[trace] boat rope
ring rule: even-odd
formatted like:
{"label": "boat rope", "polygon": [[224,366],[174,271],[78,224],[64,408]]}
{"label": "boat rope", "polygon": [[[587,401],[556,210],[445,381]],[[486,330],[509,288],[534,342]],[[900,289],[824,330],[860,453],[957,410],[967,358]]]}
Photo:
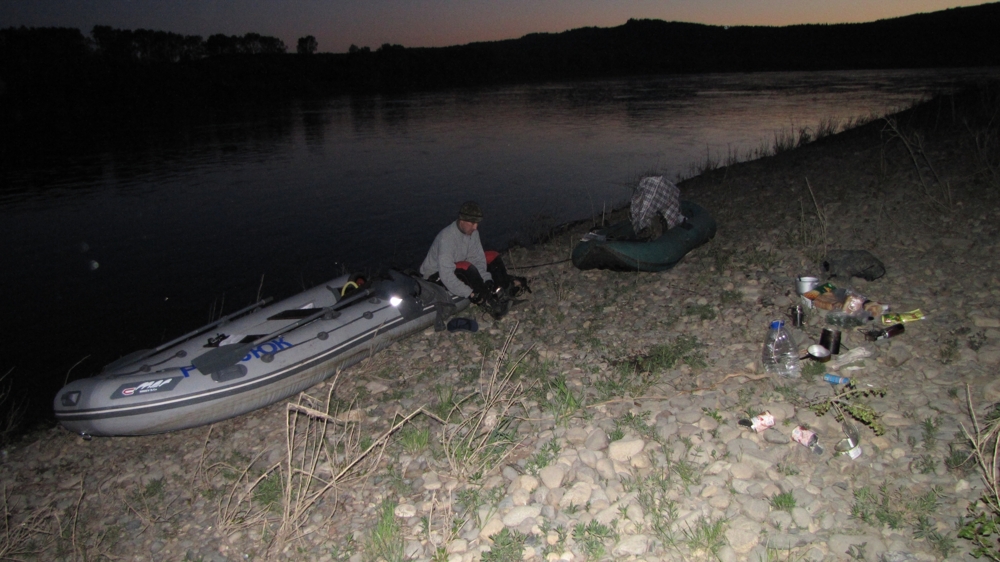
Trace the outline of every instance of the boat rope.
{"label": "boat rope", "polygon": [[[525,266],[513,267],[508,268],[511,270],[524,270],[554,265],[571,261],[571,257],[566,259],[558,260],[550,262]],[[698,296],[708,296],[701,292],[670,284],[663,283],[661,284],[671,289],[683,291]]]}
{"label": "boat rope", "polygon": [[513,267],[508,268],[514,270],[522,270],[531,269],[553,265],[571,261],[571,258],[565,258],[567,259],[560,260],[539,264],[525,266]]}

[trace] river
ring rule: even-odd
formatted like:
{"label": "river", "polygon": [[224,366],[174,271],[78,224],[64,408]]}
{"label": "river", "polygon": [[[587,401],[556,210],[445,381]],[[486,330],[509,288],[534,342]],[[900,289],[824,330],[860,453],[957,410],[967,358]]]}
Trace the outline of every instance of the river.
{"label": "river", "polygon": [[85,153],[45,168],[9,165],[0,198],[0,233],[6,256],[0,303],[5,344],[0,370],[14,385],[14,399],[27,401],[31,416],[48,414],[51,397],[67,377],[89,376],[123,353],[161,343],[262,296],[284,297],[350,270],[385,266],[416,267],[437,231],[455,217],[461,201],[475,198],[486,212],[481,231],[486,247],[528,244],[558,224],[601,216],[602,211],[625,202],[639,176],[655,173],[675,179],[691,175],[708,161],[722,162],[772,148],[776,137],[815,130],[823,123],[841,126],[899,109],[972,79],[998,76],[1000,69],[923,70],[725,74],[649,77],[384,96],[348,96],[292,103],[279,111],[242,120],[177,130],[148,131],[149,143]]}

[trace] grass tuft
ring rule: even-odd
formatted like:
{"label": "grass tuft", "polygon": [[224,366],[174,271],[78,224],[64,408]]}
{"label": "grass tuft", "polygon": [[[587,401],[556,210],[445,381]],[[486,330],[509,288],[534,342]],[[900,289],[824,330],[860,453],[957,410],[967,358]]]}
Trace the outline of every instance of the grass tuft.
{"label": "grass tuft", "polygon": [[782,492],[771,497],[770,502],[771,507],[776,510],[780,510],[790,512],[796,507],[796,501],[791,492]]}
{"label": "grass tuft", "polygon": [[505,528],[491,538],[493,542],[488,552],[484,552],[481,558],[483,562],[517,562],[521,560],[524,546],[527,537],[518,531]]}
{"label": "grass tuft", "polygon": [[396,507],[396,502],[386,498],[380,505],[378,518],[364,545],[364,559],[368,562],[402,562],[404,553],[404,543],[402,530],[395,516],[394,511]]}
{"label": "grass tuft", "polygon": [[713,556],[717,556],[720,549],[726,544],[725,531],[727,521],[724,519],[711,520],[701,516],[696,523],[684,530],[685,539],[690,549],[694,551],[699,551],[712,554]]}

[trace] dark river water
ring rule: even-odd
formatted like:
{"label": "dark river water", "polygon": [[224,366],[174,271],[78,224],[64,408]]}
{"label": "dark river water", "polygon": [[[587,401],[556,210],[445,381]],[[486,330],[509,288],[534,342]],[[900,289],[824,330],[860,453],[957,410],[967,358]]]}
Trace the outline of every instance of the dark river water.
{"label": "dark river water", "polygon": [[481,231],[486,247],[502,248],[514,240],[526,244],[557,224],[594,217],[626,200],[638,177],[653,172],[675,179],[689,175],[706,161],[742,157],[772,145],[775,136],[825,122],[841,124],[902,108],[971,79],[999,74],[997,69],[720,74],[675,77],[667,76],[426,93],[399,96],[341,97],[295,104],[256,119],[178,131],[150,131],[142,148],[82,153],[56,166],[20,168],[16,162],[3,163],[9,183],[0,191],[0,233],[5,255],[0,305],[4,335],[0,369],[33,416],[49,416],[51,398],[65,379],[91,375],[108,362],[137,348],[152,347],[251,302],[259,294],[281,298],[350,270],[383,266],[416,267],[437,231],[455,217],[461,201],[475,198],[486,211]]}

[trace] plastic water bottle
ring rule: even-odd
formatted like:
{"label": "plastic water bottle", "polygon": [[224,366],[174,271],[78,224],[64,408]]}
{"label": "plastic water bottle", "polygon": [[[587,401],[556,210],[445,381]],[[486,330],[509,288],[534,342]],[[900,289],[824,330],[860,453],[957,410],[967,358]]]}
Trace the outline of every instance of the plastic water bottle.
{"label": "plastic water bottle", "polygon": [[771,322],[769,330],[764,345],[762,355],[762,365],[766,373],[773,374],[788,378],[797,378],[801,376],[801,369],[798,354],[790,335],[784,328],[784,321],[776,320]]}

